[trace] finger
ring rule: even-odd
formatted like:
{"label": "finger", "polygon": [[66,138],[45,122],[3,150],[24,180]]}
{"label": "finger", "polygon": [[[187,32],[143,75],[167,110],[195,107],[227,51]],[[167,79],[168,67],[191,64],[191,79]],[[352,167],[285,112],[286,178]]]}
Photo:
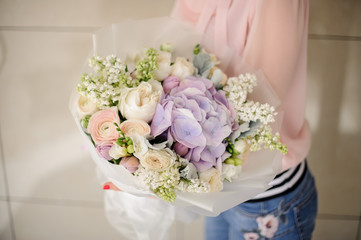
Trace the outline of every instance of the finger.
{"label": "finger", "polygon": [[122,191],[117,187],[111,182],[106,182],[105,184],[104,182],[103,189],[103,190],[107,190]]}

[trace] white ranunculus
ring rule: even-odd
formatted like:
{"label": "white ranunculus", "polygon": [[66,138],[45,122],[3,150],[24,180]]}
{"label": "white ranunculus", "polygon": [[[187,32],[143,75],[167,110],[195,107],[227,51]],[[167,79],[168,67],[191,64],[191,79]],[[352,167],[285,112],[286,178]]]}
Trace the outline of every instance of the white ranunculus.
{"label": "white ranunculus", "polygon": [[159,55],[157,61],[158,65],[158,69],[154,71],[154,79],[159,81],[163,81],[165,79],[169,76],[172,69],[171,62],[171,55],[169,52],[161,51],[160,50]]}
{"label": "white ranunculus", "polygon": [[175,162],[177,157],[169,148],[159,150],[149,149],[148,147],[148,150],[145,154],[140,157],[140,163],[144,168],[155,171],[162,171],[167,169],[172,166]]}
{"label": "white ranunculus", "polygon": [[128,156],[128,153],[126,148],[118,145],[119,144],[115,144],[110,148],[109,153],[109,154],[112,158],[117,159],[121,158],[122,157]]}
{"label": "white ranunculus", "polygon": [[142,120],[149,123],[152,119],[155,112],[159,100],[162,94],[163,90],[161,83],[155,80],[150,80],[147,82],[141,82],[139,86],[135,88],[126,88],[122,90],[120,101],[118,105],[119,109],[121,113],[127,120],[134,119]]}
{"label": "white ranunculus", "polygon": [[180,57],[177,57],[175,62],[172,66],[172,68],[171,75],[176,76],[181,80],[189,76],[193,75],[195,69],[194,68],[193,64],[189,62],[184,58]]}
{"label": "white ranunculus", "polygon": [[220,172],[216,169],[212,167],[212,168],[209,169],[205,171],[199,173],[199,179],[210,184],[211,189],[210,192],[220,192],[223,188],[223,183],[222,181]]}
{"label": "white ranunculus", "polygon": [[230,182],[232,182],[232,180],[235,180],[239,178],[241,170],[242,170],[242,166],[240,165],[236,166],[232,164],[227,164],[223,163],[222,166],[222,177],[221,175],[222,180],[226,179],[227,180]]}
{"label": "white ranunculus", "polygon": [[87,115],[91,115],[97,111],[98,109],[95,103],[88,98],[88,97],[80,95],[77,102],[77,109],[80,117],[82,118],[86,116]]}

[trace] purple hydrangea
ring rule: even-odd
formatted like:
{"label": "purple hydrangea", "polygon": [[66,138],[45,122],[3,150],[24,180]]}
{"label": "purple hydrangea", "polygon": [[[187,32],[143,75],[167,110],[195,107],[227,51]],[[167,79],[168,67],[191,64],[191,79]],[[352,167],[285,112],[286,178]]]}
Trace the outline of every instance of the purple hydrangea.
{"label": "purple hydrangea", "polygon": [[235,112],[222,90],[216,90],[211,80],[191,76],[185,79],[165,94],[158,104],[154,117],[151,124],[151,135],[155,137],[166,133],[168,139],[175,142],[174,149],[177,153],[191,161],[196,166],[199,171],[204,171],[213,166],[217,166],[217,162],[224,161],[226,154],[226,144],[224,140],[228,136],[239,127],[235,120]]}

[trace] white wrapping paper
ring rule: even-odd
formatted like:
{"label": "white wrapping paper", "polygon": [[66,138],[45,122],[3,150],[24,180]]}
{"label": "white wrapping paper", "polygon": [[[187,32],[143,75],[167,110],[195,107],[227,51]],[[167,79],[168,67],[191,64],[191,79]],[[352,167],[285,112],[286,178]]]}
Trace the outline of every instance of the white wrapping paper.
{"label": "white wrapping paper", "polygon": [[[163,42],[171,42],[174,46],[175,51],[173,55],[191,58],[194,46],[198,43],[202,43],[208,51],[212,53],[212,43],[210,39],[200,35],[191,27],[185,24],[169,18],[158,18],[142,20],[130,20],[104,28],[94,33],[93,38],[94,46],[92,52],[103,56],[115,54],[122,59],[145,47],[153,47],[158,49]],[[281,154],[276,151],[261,150],[257,152],[251,152],[248,160],[244,163],[240,179],[231,183],[225,182],[223,192],[215,193],[178,193],[176,201],[172,205],[182,209],[208,216],[215,216],[255,196],[269,188],[268,184],[281,169]],[[98,155],[88,136],[82,132],[76,109],[77,94],[75,90],[70,103],[71,111],[80,129],[94,161],[106,178],[124,191],[137,196],[145,197],[156,196],[152,193],[142,190],[137,183],[136,178],[121,166],[111,164]],[[256,71],[259,82],[251,98],[262,103],[267,102],[276,107],[279,105],[279,101],[261,72]],[[226,69],[233,64],[237,64],[237,56],[232,55],[233,51],[224,46],[224,52],[219,57],[221,61],[221,68]],[[143,212],[135,204],[144,205],[133,200],[134,206],[128,209],[135,219],[144,214],[151,218],[153,214]],[[163,204],[164,211],[168,214],[175,214],[168,204]],[[158,200],[153,202],[158,210],[162,204],[155,203],[163,200]],[[277,125],[281,123],[281,114],[278,114]],[[89,72],[89,68],[85,66],[82,72]],[[274,130],[279,130],[278,126],[274,125]],[[122,194],[124,198],[130,194]]]}

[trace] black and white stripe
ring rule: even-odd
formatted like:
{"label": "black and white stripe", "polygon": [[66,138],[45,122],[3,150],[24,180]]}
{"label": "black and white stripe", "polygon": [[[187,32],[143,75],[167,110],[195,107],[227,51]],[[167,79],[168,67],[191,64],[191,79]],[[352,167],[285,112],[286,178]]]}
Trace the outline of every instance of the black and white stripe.
{"label": "black and white stripe", "polygon": [[299,164],[298,165],[283,172],[275,177],[274,180],[270,182],[270,186],[273,186],[266,191],[258,195],[252,199],[247,202],[261,201],[264,201],[268,199],[273,198],[290,191],[296,187],[298,186],[298,185],[302,180],[307,170],[307,168],[306,159]]}

